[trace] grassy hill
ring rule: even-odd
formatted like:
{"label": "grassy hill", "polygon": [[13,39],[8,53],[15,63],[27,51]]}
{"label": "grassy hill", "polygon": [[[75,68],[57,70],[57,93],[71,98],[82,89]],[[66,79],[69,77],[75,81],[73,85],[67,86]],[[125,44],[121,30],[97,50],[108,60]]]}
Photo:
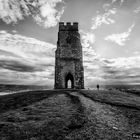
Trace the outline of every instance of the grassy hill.
{"label": "grassy hill", "polygon": [[[13,139],[21,140],[64,140],[92,140],[96,139],[101,140],[101,139],[108,140],[125,140],[136,139],[133,137],[137,136],[140,131],[140,96],[133,94],[119,91],[115,90],[103,90],[99,91],[93,90],[40,90],[36,91],[31,91],[13,94],[8,95],[0,96],[0,139],[7,140],[15,140]],[[136,135],[132,135],[136,133]]]}

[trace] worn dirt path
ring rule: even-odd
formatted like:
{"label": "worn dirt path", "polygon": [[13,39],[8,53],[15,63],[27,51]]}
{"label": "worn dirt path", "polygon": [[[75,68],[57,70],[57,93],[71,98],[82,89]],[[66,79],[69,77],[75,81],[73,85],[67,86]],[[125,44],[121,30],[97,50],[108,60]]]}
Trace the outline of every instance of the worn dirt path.
{"label": "worn dirt path", "polygon": [[[83,128],[82,129],[77,131],[77,135],[75,131],[71,134],[70,134],[72,138],[72,135],[77,136],[77,138],[73,138],[75,139],[79,139],[78,137],[80,137],[80,139],[95,139],[112,140],[119,140],[117,139],[128,140],[133,139],[132,137],[132,133],[135,131],[134,128],[133,124],[129,124],[129,119],[128,117],[124,115],[123,111],[130,110],[125,108],[120,109],[120,108],[116,106],[116,107],[106,104],[100,103],[85,97],[79,93],[77,92],[73,92],[69,94],[71,94],[78,97],[79,98],[82,105],[85,109],[85,113],[87,117],[86,123],[85,123]],[[140,125],[136,127],[139,128]],[[131,119],[133,119],[132,117]]]}

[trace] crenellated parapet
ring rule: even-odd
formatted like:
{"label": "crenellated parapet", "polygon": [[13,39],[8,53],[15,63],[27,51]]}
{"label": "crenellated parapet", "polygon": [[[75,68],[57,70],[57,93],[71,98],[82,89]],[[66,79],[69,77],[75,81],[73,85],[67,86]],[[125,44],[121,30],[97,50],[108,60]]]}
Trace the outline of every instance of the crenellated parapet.
{"label": "crenellated parapet", "polygon": [[72,22],[74,23],[69,22],[63,23],[65,22],[60,22],[59,25],[59,31],[78,31],[78,22]]}

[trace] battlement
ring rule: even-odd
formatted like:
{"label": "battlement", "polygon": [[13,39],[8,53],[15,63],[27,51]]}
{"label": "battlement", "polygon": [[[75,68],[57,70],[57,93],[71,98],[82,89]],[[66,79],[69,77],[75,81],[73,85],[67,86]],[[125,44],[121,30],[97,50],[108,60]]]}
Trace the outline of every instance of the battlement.
{"label": "battlement", "polygon": [[73,24],[70,22],[66,22],[66,24],[63,22],[59,22],[59,31],[78,31],[78,22],[73,22]]}

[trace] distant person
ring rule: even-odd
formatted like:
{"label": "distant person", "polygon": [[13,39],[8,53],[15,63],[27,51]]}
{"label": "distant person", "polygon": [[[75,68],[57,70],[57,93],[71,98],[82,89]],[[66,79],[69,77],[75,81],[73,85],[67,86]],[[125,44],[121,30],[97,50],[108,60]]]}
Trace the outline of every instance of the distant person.
{"label": "distant person", "polygon": [[97,90],[99,90],[99,84],[97,84]]}

